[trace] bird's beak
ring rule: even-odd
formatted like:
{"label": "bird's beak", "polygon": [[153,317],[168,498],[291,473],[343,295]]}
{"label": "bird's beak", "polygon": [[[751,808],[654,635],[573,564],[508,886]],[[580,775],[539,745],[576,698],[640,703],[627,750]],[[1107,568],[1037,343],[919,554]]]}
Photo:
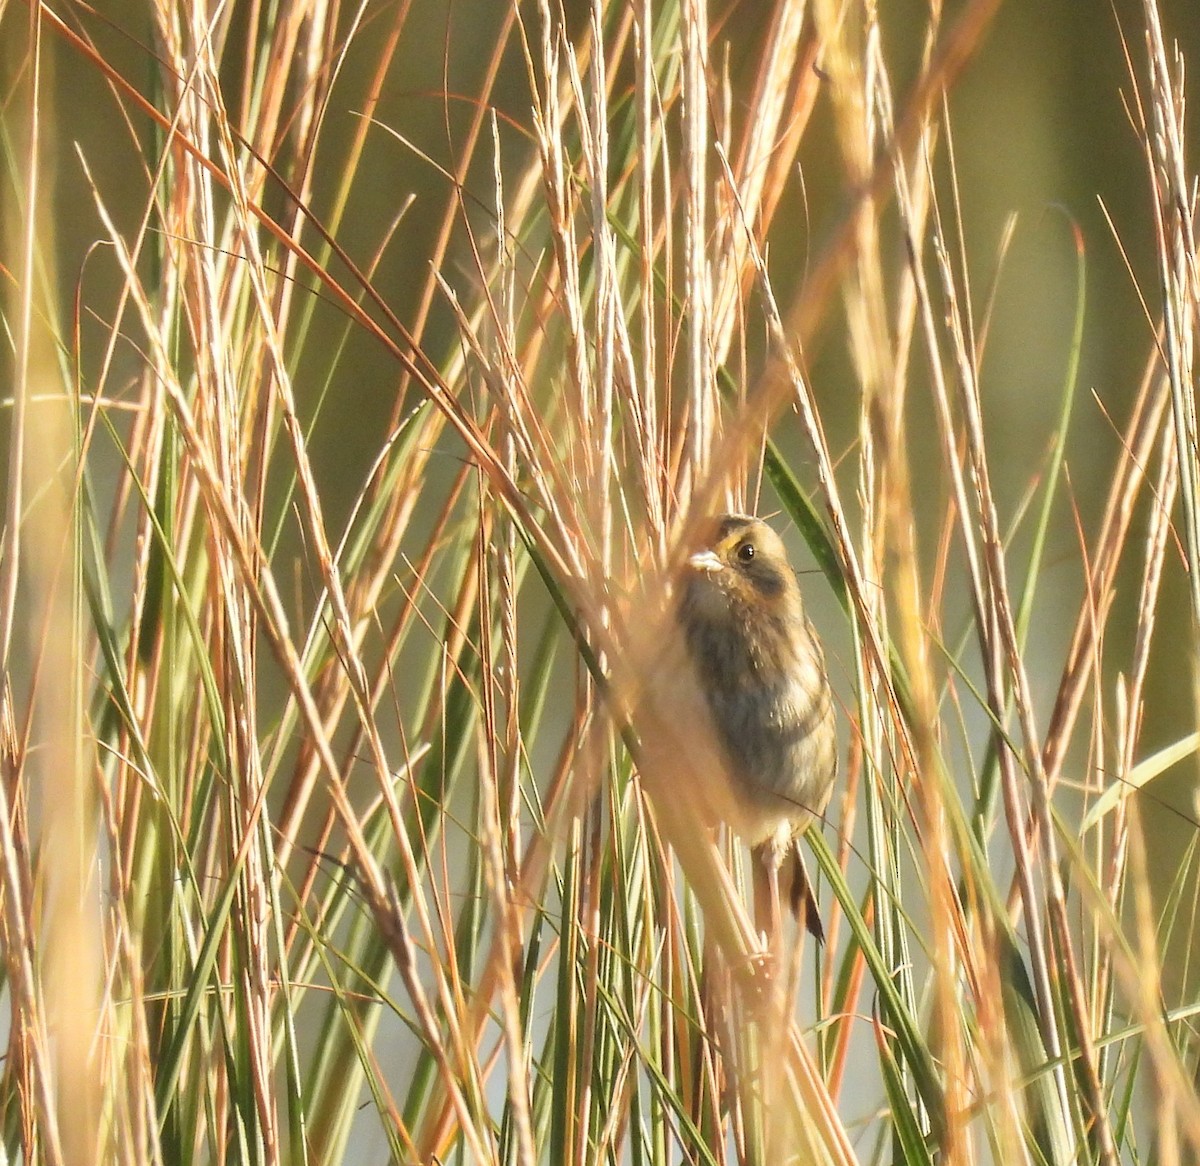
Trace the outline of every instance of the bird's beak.
{"label": "bird's beak", "polygon": [[695,570],[707,573],[714,573],[721,570],[724,564],[715,552],[710,549],[690,556],[688,560],[688,566]]}

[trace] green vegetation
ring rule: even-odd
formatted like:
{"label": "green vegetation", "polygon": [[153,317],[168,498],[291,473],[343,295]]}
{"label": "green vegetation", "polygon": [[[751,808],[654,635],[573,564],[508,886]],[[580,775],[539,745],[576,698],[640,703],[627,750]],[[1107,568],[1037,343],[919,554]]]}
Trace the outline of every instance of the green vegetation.
{"label": "green vegetation", "polygon": [[[892,12],[887,4],[632,2],[482,4],[160,3],[98,6],[52,1],[0,7],[4,173],[0,236],[7,483],[0,565],[0,930],[9,1051],[0,1072],[2,1158],[27,1163],[1056,1163],[1200,1161],[1193,842],[1169,853],[1137,796],[1171,767],[1195,771],[1200,580],[1200,479],[1193,367],[1200,285],[1182,64],[1151,0],[1123,21],[1128,121],[1111,128],[1145,150],[1138,224],[1153,223],[1153,268],[1123,276],[1145,303],[1121,323],[1145,373],[1127,402],[1082,375],[1093,254],[1121,249],[1056,215],[971,243],[978,171],[959,166],[958,106],[1000,0]],[[643,697],[663,659],[669,582],[690,520],[732,506],[766,515],[788,540],[833,666],[844,764],[824,827],[810,832],[828,943],[798,942],[788,967],[765,960],[747,911],[745,847],[704,827],[692,795],[687,718]],[[1009,260],[1027,228],[1072,255],[1074,283],[1044,373],[1014,404],[991,393]],[[1182,695],[1165,735],[1143,733],[1158,659]]]}

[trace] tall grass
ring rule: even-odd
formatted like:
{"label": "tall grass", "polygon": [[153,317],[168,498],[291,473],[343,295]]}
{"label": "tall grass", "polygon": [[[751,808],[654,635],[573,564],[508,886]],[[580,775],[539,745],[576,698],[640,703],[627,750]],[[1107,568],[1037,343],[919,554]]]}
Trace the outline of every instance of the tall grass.
{"label": "tall grass", "polygon": [[[44,1163],[338,1162],[1189,1162],[1200,1156],[1200,1105],[1185,958],[1194,936],[1195,856],[1154,894],[1135,792],[1197,749],[1195,713],[1161,751],[1142,745],[1148,661],[1165,642],[1192,683],[1200,610],[1200,473],[1192,364],[1199,294],[1182,68],[1153,0],[1127,35],[1131,132],[1142,139],[1160,269],[1147,300],[1145,378],[1120,431],[1099,523],[1078,520],[1071,588],[1046,586],[1047,545],[1068,504],[1086,277],[1080,237],[1079,297],[1053,440],[1028,455],[1019,505],[1003,502],[985,401],[993,298],[965,245],[953,140],[955,89],[995,17],[996,0],[932,9],[912,78],[898,93],[873,6],[604,3],[565,16],[549,2],[498,8],[476,91],[444,90],[445,156],[381,113],[405,52],[444,53],[411,3],[200,6],[163,1],[123,29],[70,3],[0,9],[10,68],[5,92],[4,321],[12,362],[0,626],[3,663],[0,879],[9,1041],[2,1082],[5,1159]],[[746,914],[739,843],[713,836],[696,813],[692,757],[707,732],[653,697],[670,669],[670,580],[691,522],[730,505],[766,512],[820,570],[801,579],[840,657],[844,774],[823,829],[811,831],[830,941],[776,967]],[[77,133],[48,97],[49,64],[101,80],[143,167],[114,197],[88,139],[68,159],[86,185],[96,244],[79,275],[59,268],[51,182]],[[413,207],[400,195],[365,252],[348,247],[378,141],[438,179],[442,201],[401,289],[382,283]],[[800,230],[798,184],[819,139],[824,175],[837,175],[836,215],[798,278],[772,260]],[[367,431],[351,505],[334,502],[318,450],[339,417],[359,409]],[[809,354],[845,339],[853,383],[820,384]],[[1186,564],[1191,622],[1159,618],[1173,561]],[[390,384],[357,384],[353,353],[376,344],[389,353]],[[1031,629],[1048,619],[1074,629],[1052,661]],[[937,458],[918,464],[917,424],[932,424]],[[372,434],[367,401],[391,409]]]}

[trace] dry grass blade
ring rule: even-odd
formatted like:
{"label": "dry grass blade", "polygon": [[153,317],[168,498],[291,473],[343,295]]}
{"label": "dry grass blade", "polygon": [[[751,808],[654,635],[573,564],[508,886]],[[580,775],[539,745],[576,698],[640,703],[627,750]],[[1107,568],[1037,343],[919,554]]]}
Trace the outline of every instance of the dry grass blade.
{"label": "dry grass blade", "polygon": [[[1108,258],[1076,203],[1069,212],[1076,296],[1039,330],[1026,308],[1057,296],[1058,236],[1013,207],[1023,156],[1058,155],[1065,118],[1028,115],[1042,91],[1003,50],[1017,16],[983,0],[909,21],[888,5],[694,0],[348,5],[336,0],[207,6],[157,0],[142,25],[83,5],[37,0],[5,9],[1,268],[13,392],[2,404],[8,480],[0,574],[0,895],[10,1047],[0,1075],[0,1154],[9,1161],[561,1163],[1182,1163],[1200,1156],[1192,961],[1199,847],[1146,839],[1152,804],[1197,757],[1199,713],[1178,677],[1200,628],[1200,465],[1192,379],[1199,282],[1181,43],[1149,0],[1124,51],[1133,86],[1127,142],[1147,163],[1135,203],[1104,195],[1130,284],[1151,267],[1124,215],[1154,222],[1152,284],[1130,329],[1098,292]],[[826,943],[751,921],[749,858],[736,776],[786,728],[825,686],[770,655],[810,620],[825,644],[844,776],[805,838]],[[695,647],[696,538],[731,511],[759,512],[787,543],[750,546],[802,567],[783,628],[747,603],[748,697],[736,692],[737,656]],[[1007,138],[988,111],[1012,100],[1023,133]]]}

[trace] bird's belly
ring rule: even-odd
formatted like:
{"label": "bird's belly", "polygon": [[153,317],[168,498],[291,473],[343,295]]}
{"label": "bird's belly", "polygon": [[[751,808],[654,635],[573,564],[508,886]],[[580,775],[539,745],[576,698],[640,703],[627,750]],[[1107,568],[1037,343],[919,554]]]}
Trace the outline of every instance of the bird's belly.
{"label": "bird's belly", "polygon": [[747,686],[712,694],[711,711],[726,754],[731,780],[737,785],[745,819],[741,832],[751,841],[774,834],[781,821],[792,821],[799,830],[806,824],[809,816],[823,811],[836,757],[832,712],[825,689],[810,687],[802,672],[781,688]]}

